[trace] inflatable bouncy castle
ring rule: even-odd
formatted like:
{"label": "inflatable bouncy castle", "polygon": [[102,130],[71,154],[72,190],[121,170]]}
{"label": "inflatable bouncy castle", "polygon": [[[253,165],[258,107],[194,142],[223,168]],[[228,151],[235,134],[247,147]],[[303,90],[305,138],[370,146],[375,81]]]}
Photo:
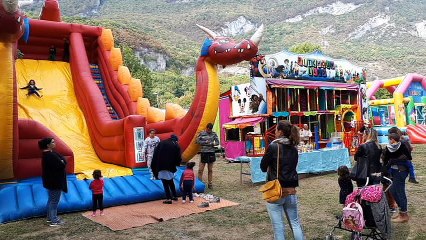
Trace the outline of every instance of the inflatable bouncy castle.
{"label": "inflatable bouncy castle", "polygon": [[[410,138],[413,143],[426,143],[426,91],[426,77],[418,74],[412,73],[405,76],[384,80],[378,80],[368,83],[368,87],[366,95],[369,102],[369,109],[371,121],[374,127],[378,130],[379,134],[380,142],[387,143],[387,131],[391,126],[396,126],[407,132]],[[376,99],[375,94],[381,87],[387,90],[394,96],[388,99]]]}
{"label": "inflatable bouncy castle", "polygon": [[[216,65],[227,65],[249,60],[256,55],[263,30],[263,26],[249,39],[237,43],[229,38],[219,36],[209,29],[199,26],[210,37],[204,42],[196,67],[197,84],[195,98],[189,110],[185,111],[176,104],[168,104],[165,111],[151,107],[148,99],[144,98],[141,80],[132,78],[128,68],[124,66],[120,49],[115,47],[111,30],[92,26],[62,22],[58,0],[46,0],[39,19],[29,19],[20,11],[17,0],[0,0],[0,124],[0,178],[3,182],[0,186],[0,222],[4,222],[41,215],[45,213],[47,194],[41,183],[41,153],[36,142],[44,137],[54,137],[57,143],[57,151],[67,157],[68,191],[58,207],[61,212],[88,209],[91,203],[91,196],[88,187],[93,169],[101,169],[106,182],[105,206],[139,202],[162,198],[164,193],[160,182],[152,180],[145,170],[146,164],[140,153],[145,133],[154,128],[161,139],[165,139],[174,134],[178,135],[184,161],[190,160],[199,150],[194,138],[210,122],[214,122],[219,104],[219,82]],[[40,96],[30,95],[25,88],[31,79],[36,82]],[[204,183],[197,182],[197,191],[204,191]]]}

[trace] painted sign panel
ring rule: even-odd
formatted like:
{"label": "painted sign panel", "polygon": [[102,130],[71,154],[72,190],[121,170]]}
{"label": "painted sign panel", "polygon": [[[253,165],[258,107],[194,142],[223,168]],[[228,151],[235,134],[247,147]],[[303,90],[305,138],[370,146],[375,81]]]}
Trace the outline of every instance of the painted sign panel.
{"label": "painted sign panel", "polygon": [[253,78],[250,83],[240,84],[241,85],[232,86],[231,92],[232,102],[232,117],[246,116],[263,114],[267,114],[266,93],[266,84],[265,79],[261,78]]}
{"label": "painted sign panel", "polygon": [[145,137],[144,136],[145,132],[144,131],[144,127],[136,127],[132,130],[134,130],[134,137],[135,155],[135,159],[136,163],[146,162],[144,155],[142,152]]}
{"label": "painted sign panel", "polygon": [[308,54],[297,54],[285,51],[283,51],[278,53],[264,56],[261,55],[251,60],[251,73],[252,77],[276,78],[309,80],[320,81],[325,81],[344,82],[351,83],[356,82],[358,83],[365,82],[366,76],[366,70],[355,65],[346,60],[334,59],[324,55],[320,52],[316,52]]}

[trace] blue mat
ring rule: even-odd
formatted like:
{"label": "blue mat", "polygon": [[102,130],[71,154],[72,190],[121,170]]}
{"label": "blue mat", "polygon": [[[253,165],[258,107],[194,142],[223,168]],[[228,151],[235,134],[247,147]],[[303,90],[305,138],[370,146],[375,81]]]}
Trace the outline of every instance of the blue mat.
{"label": "blue mat", "polygon": [[[43,185],[40,177],[19,181],[21,182],[17,183],[6,184],[0,185],[0,223],[2,223],[46,215],[47,192]],[[134,171],[136,175],[110,178],[104,178],[105,183],[104,200],[104,206],[107,207],[156,200],[165,198],[163,187],[160,180],[151,180],[148,171]],[[90,180],[78,180],[74,174],[67,177],[68,185],[68,193],[62,194],[58,210],[60,212],[68,212],[81,211],[91,209],[92,203],[92,194],[89,188]],[[179,195],[181,195],[179,188],[179,183],[183,168],[180,168],[175,175],[175,184]],[[196,186],[196,192],[204,192],[205,188],[205,184],[197,179]]]}

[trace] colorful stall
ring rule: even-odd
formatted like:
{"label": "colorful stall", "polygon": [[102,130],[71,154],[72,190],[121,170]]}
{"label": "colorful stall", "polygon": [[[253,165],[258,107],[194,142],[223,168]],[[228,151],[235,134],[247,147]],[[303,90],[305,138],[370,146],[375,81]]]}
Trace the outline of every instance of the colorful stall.
{"label": "colorful stall", "polygon": [[330,140],[334,136],[353,152],[357,145],[358,139],[357,131],[363,121],[368,119],[367,111],[363,107],[366,88],[365,84],[366,72],[363,68],[356,66],[345,60],[332,59],[319,52],[308,54],[296,54],[283,51],[278,53],[269,55],[259,55],[251,60],[250,83],[234,86],[221,98],[220,111],[222,130],[222,141],[226,156],[232,159],[241,156],[255,157],[263,155],[266,146],[274,137],[275,124],[280,120],[288,120],[301,127],[306,123],[313,135],[310,139],[307,147],[301,148],[301,152],[324,148],[330,145]]}

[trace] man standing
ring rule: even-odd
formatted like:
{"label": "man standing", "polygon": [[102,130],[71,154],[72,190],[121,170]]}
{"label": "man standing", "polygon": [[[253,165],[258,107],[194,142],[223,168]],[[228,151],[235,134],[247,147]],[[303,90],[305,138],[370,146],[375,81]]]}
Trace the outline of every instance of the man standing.
{"label": "man standing", "polygon": [[213,123],[208,123],[205,130],[200,133],[197,138],[196,141],[197,144],[202,145],[200,150],[201,154],[201,158],[198,173],[198,178],[202,181],[203,172],[206,163],[208,166],[208,188],[213,189],[212,181],[213,173],[213,164],[216,160],[215,153],[215,146],[219,145],[219,141],[218,137],[216,133],[212,131],[213,127]]}
{"label": "man standing", "polygon": [[160,141],[160,139],[156,136],[155,135],[155,129],[150,129],[149,134],[149,136],[145,139],[142,151],[142,153],[144,157],[147,162],[147,165],[151,172],[151,177],[153,180],[153,176],[151,168],[151,164],[154,152],[155,147],[157,146]]}

